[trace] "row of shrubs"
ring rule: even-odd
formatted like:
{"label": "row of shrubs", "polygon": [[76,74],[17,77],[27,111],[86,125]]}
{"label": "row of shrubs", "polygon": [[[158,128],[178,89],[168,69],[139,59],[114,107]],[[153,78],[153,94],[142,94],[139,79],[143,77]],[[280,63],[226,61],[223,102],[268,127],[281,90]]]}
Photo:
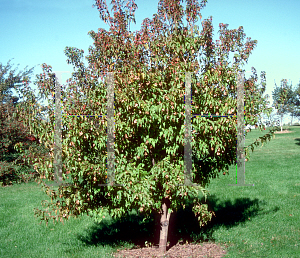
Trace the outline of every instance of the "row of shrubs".
{"label": "row of shrubs", "polygon": [[26,156],[30,155],[29,150],[30,146],[35,149],[41,149],[40,154],[44,156],[47,150],[41,146],[36,138],[32,136],[29,136],[21,143],[22,151],[19,151],[15,149],[9,148],[5,148],[1,149],[2,154],[0,160],[0,186],[12,185],[16,183],[19,184],[23,182],[27,183],[36,179],[39,175],[35,170],[31,164],[26,161]]}

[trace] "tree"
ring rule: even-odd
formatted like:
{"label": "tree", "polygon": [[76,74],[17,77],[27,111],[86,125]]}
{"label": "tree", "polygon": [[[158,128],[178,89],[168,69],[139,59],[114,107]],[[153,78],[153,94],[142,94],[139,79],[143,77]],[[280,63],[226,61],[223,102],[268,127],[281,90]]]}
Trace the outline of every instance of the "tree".
{"label": "tree", "polygon": [[283,115],[287,113],[292,112],[294,107],[293,102],[296,102],[295,95],[292,89],[292,85],[287,85],[287,79],[282,79],[281,81],[281,85],[282,86],[278,87],[275,82],[275,88],[272,92],[273,102],[273,106],[277,109],[277,113],[281,116],[281,132],[282,130],[282,125],[283,125],[282,121]]}
{"label": "tree", "polygon": [[17,154],[13,148],[15,143],[25,139],[28,134],[27,130],[20,121],[15,121],[13,114],[14,114],[16,105],[19,100],[19,97],[13,95],[12,89],[20,88],[21,81],[25,79],[28,75],[32,73],[32,69],[28,71],[20,72],[15,75],[16,69],[11,70],[10,59],[5,67],[0,63],[0,132],[0,154],[1,152],[0,178],[1,184],[9,182],[15,180],[15,163],[20,159],[20,155]]}
{"label": "tree", "polygon": [[[166,250],[168,224],[171,213],[175,212],[192,198],[194,205],[193,210],[202,226],[212,219],[213,213],[198,194],[203,193],[206,202],[207,192],[206,187],[210,181],[235,163],[236,151],[236,130],[234,117],[222,117],[221,114],[234,114],[236,110],[236,76],[242,70],[238,67],[246,60],[257,42],[249,39],[243,44],[244,33],[242,27],[237,30],[227,30],[228,25],[220,24],[220,44],[212,44],[212,18],[203,22],[203,31],[199,34],[198,26],[194,26],[206,1],[200,3],[189,1],[186,10],[188,26],[183,25],[183,8],[178,1],[159,1],[158,12],[152,20],[144,19],[142,29],[134,34],[127,30],[129,21],[134,20],[136,5],[132,0],[124,7],[112,0],[115,18],[111,17],[104,1],[97,1],[96,5],[100,12],[101,19],[110,23],[110,31],[99,29],[98,33],[88,32],[94,41],[94,46],[89,49],[89,66],[85,67],[82,61],[83,50],[66,47],[67,62],[73,64],[75,71],[68,82],[69,86],[62,86],[62,96],[67,114],[107,114],[107,83],[112,81],[115,89],[115,179],[112,185],[98,186],[106,183],[106,142],[105,117],[98,118],[98,130],[94,120],[83,116],[65,116],[62,123],[68,127],[68,131],[62,131],[62,140],[63,180],[72,179],[68,185],[62,185],[54,191],[41,180],[43,188],[55,202],[48,203],[51,211],[36,209],[36,214],[48,223],[49,218],[59,220],[86,213],[100,223],[107,213],[114,218],[120,218],[135,208],[148,219],[151,213],[159,214],[161,225],[159,246],[163,254]],[[193,96],[193,114],[216,114],[221,117],[196,117],[193,121],[193,133],[198,132],[193,141],[193,156],[192,181],[198,185],[184,185],[184,134],[189,131],[184,127],[185,111],[184,99],[185,93],[185,72],[199,71],[200,76],[192,76],[191,81]],[[245,94],[246,124],[255,124],[259,113],[270,111],[266,107],[267,101],[261,97],[265,89],[265,72],[261,76],[263,83],[260,89],[256,84],[257,79],[256,70],[252,68],[254,75],[249,79],[244,78]],[[54,106],[48,110],[50,122],[42,126],[34,120],[29,126],[51,150],[49,159],[34,159],[36,168],[50,180],[54,180],[55,176],[52,167],[54,146],[53,142]],[[49,98],[51,92],[55,91],[55,80],[51,66],[43,64],[44,72],[37,77],[36,83],[42,97]],[[200,69],[196,56],[200,48],[203,48],[205,65]],[[237,52],[233,66],[229,67],[227,60],[229,51]],[[30,114],[35,115],[39,113],[39,109],[33,109],[31,105],[25,105],[21,107]],[[89,97],[85,105],[80,105],[79,98],[80,91]],[[258,139],[245,149],[245,154],[249,160],[249,150],[260,144]],[[273,129],[260,140],[265,143],[274,133]],[[98,77],[102,80],[113,71],[115,76],[109,78],[106,83],[99,82]],[[23,118],[26,125],[31,120],[31,115]],[[71,98],[77,102],[77,107],[71,106]],[[27,89],[26,93],[30,96],[31,92]]]}
{"label": "tree", "polygon": [[[29,79],[33,69],[27,70],[27,66],[23,72],[16,73],[16,67],[13,71],[9,60],[6,66],[4,66],[0,62],[0,141],[0,150],[1,156],[0,161],[0,178],[1,184],[9,184],[15,181],[23,181],[24,178],[21,178],[19,172],[25,169],[30,169],[23,159],[23,155],[25,156],[29,154],[24,150],[27,149],[26,145],[31,145],[38,140],[30,133],[30,129],[25,127],[23,123],[18,119],[18,115],[16,112],[16,106],[19,104],[24,103],[25,99],[21,101],[21,97],[13,96],[12,88],[18,91],[22,88],[23,82]],[[19,154],[14,148],[16,144],[20,145],[24,145],[23,152]]]}
{"label": "tree", "polygon": [[289,103],[287,108],[291,115],[291,126],[293,123],[293,118],[296,117],[300,117],[300,82],[293,91],[291,88],[290,91],[291,91],[289,95],[292,96],[289,100]]}
{"label": "tree", "polygon": [[300,118],[300,82],[299,82],[295,90],[295,100],[296,98],[295,105],[295,109],[293,113],[294,116],[298,117],[298,121]]}

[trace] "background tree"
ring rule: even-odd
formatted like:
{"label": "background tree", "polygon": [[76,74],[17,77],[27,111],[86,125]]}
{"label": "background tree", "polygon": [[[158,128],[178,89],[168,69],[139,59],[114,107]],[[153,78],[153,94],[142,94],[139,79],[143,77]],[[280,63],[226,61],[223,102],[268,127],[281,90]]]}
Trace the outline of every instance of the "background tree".
{"label": "background tree", "polygon": [[300,82],[299,82],[295,90],[296,101],[295,106],[296,104],[295,108],[295,112],[293,114],[296,118],[297,116],[299,121],[300,117]]}
{"label": "background tree", "polygon": [[281,118],[281,130],[282,132],[283,121],[282,123],[283,115],[288,113],[292,111],[292,105],[295,100],[295,95],[292,89],[292,85],[288,85],[287,83],[287,79],[282,79],[281,81],[281,85],[282,86],[278,87],[275,82],[275,87],[273,91],[272,92],[273,101],[273,105],[277,110],[277,114],[279,114]]}
{"label": "background tree", "polygon": [[34,68],[29,69],[28,71],[26,66],[23,72],[19,72],[15,75],[17,67],[13,71],[9,60],[6,66],[5,66],[0,63],[0,182],[5,185],[10,184],[15,181],[17,182],[24,181],[24,175],[34,171],[23,161],[23,155],[28,155],[28,153],[19,153],[14,147],[16,144],[23,145],[23,150],[28,149],[28,145],[31,145],[38,140],[31,134],[30,128],[24,126],[24,124],[19,119],[18,113],[16,111],[16,106],[19,104],[24,103],[25,100],[21,100],[20,94],[18,97],[13,95],[12,89],[19,91],[25,81],[29,80]]}
{"label": "background tree", "polygon": [[[63,123],[69,131],[62,131],[62,139],[63,179],[72,181],[67,185],[62,185],[57,189],[51,189],[41,180],[43,188],[55,202],[48,203],[49,210],[36,209],[36,214],[48,223],[49,218],[60,220],[86,213],[100,223],[107,214],[114,218],[120,218],[135,208],[148,219],[152,213],[160,215],[160,248],[162,252],[166,251],[168,224],[171,213],[184,206],[189,200],[193,199],[193,210],[201,226],[210,221],[214,213],[208,210],[206,185],[236,161],[236,119],[231,117],[198,117],[193,120],[193,133],[198,133],[192,141],[193,151],[192,181],[198,185],[184,185],[185,106],[184,102],[185,88],[185,72],[200,71],[200,76],[192,76],[191,80],[193,96],[193,114],[235,114],[237,105],[236,94],[236,76],[242,70],[238,67],[247,60],[257,41],[248,40],[243,44],[244,33],[242,27],[237,30],[226,30],[228,25],[220,24],[220,40],[218,44],[212,42],[212,17],[202,23],[203,29],[199,34],[198,26],[194,26],[206,2],[188,1],[185,13],[179,1],[159,1],[158,12],[152,19],[144,19],[141,30],[132,33],[127,30],[129,21],[134,20],[134,13],[137,6],[133,1],[128,1],[125,7],[112,0],[114,15],[112,18],[104,1],[96,1],[96,5],[100,12],[101,19],[110,24],[110,31],[99,29],[97,33],[90,31],[89,35],[94,39],[94,46],[89,49],[90,54],[87,58],[89,66],[85,67],[82,61],[83,50],[66,47],[67,62],[73,64],[75,71],[67,86],[62,86],[62,94],[65,109],[68,114],[106,114],[107,96],[106,84],[98,81],[103,80],[110,72],[114,72],[113,80],[115,92],[115,183],[123,186],[108,185],[99,188],[98,184],[106,184],[106,142],[105,117],[98,118],[98,128],[95,121],[85,116],[64,116]],[[244,78],[245,96],[246,124],[255,124],[258,119],[257,115],[270,109],[266,108],[267,101],[261,97],[265,89],[265,73],[261,74],[262,88],[256,85],[257,78],[256,71],[252,67],[253,76],[249,79]],[[53,158],[54,106],[48,110],[50,122],[42,126],[34,120],[29,126],[51,150],[49,159],[34,159],[36,168],[50,180],[55,180],[52,168]],[[44,73],[39,75],[36,82],[42,97],[49,98],[51,92],[55,91],[53,75],[51,66],[43,64]],[[250,146],[252,150],[262,142],[266,142],[275,133],[271,131],[244,149],[248,159]],[[21,107],[31,115],[23,118],[26,125],[39,111],[28,104]],[[196,54],[203,47],[205,65],[200,69]],[[227,60],[229,51],[236,52],[234,64],[230,68]],[[79,100],[80,91],[88,97],[86,104],[82,105]],[[187,16],[188,26],[183,25],[184,12]],[[70,105],[74,99],[77,105]],[[31,95],[30,89],[25,94]]]}
{"label": "background tree", "polygon": [[288,112],[290,112],[291,118],[291,126],[293,123],[293,118],[296,117],[300,117],[300,82],[293,91],[292,87],[288,90],[290,91],[289,95],[292,96],[289,100],[287,107]]}

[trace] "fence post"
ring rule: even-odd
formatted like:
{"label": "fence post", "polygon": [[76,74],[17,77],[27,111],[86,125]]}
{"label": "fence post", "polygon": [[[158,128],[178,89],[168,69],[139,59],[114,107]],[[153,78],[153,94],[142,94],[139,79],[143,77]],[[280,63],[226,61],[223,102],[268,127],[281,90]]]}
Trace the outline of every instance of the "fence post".
{"label": "fence post", "polygon": [[245,162],[244,147],[245,143],[244,128],[244,72],[239,72],[237,75],[237,166],[236,164],[237,168],[236,167],[237,173],[237,183],[235,184],[228,184],[231,186],[254,186],[254,184],[245,184]]}
{"label": "fence post", "polygon": [[114,74],[111,72],[109,72],[107,78],[108,87],[107,92],[107,145],[107,172],[108,184],[111,186],[123,186],[119,184],[114,184],[115,171],[114,166],[115,157],[114,144],[114,133],[115,129],[114,114]]}

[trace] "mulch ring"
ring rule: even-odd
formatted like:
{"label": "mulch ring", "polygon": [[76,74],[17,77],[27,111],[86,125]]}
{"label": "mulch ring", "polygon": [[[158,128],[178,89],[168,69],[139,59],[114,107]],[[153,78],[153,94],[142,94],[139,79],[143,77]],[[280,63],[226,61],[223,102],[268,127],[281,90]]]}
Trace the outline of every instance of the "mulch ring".
{"label": "mulch ring", "polygon": [[224,257],[227,252],[226,250],[227,246],[223,247],[219,244],[217,244],[210,242],[199,243],[201,244],[192,243],[186,244],[178,243],[169,249],[167,247],[167,251],[164,257],[160,255],[158,246],[130,249],[126,250],[126,249],[118,251],[118,252],[113,254],[113,257],[120,258],[156,258],[160,257],[169,258],[201,258],[199,257],[208,258],[219,258]]}
{"label": "mulch ring", "polygon": [[292,133],[292,131],[287,130],[283,130],[281,131],[275,131],[275,134],[286,133]]}

